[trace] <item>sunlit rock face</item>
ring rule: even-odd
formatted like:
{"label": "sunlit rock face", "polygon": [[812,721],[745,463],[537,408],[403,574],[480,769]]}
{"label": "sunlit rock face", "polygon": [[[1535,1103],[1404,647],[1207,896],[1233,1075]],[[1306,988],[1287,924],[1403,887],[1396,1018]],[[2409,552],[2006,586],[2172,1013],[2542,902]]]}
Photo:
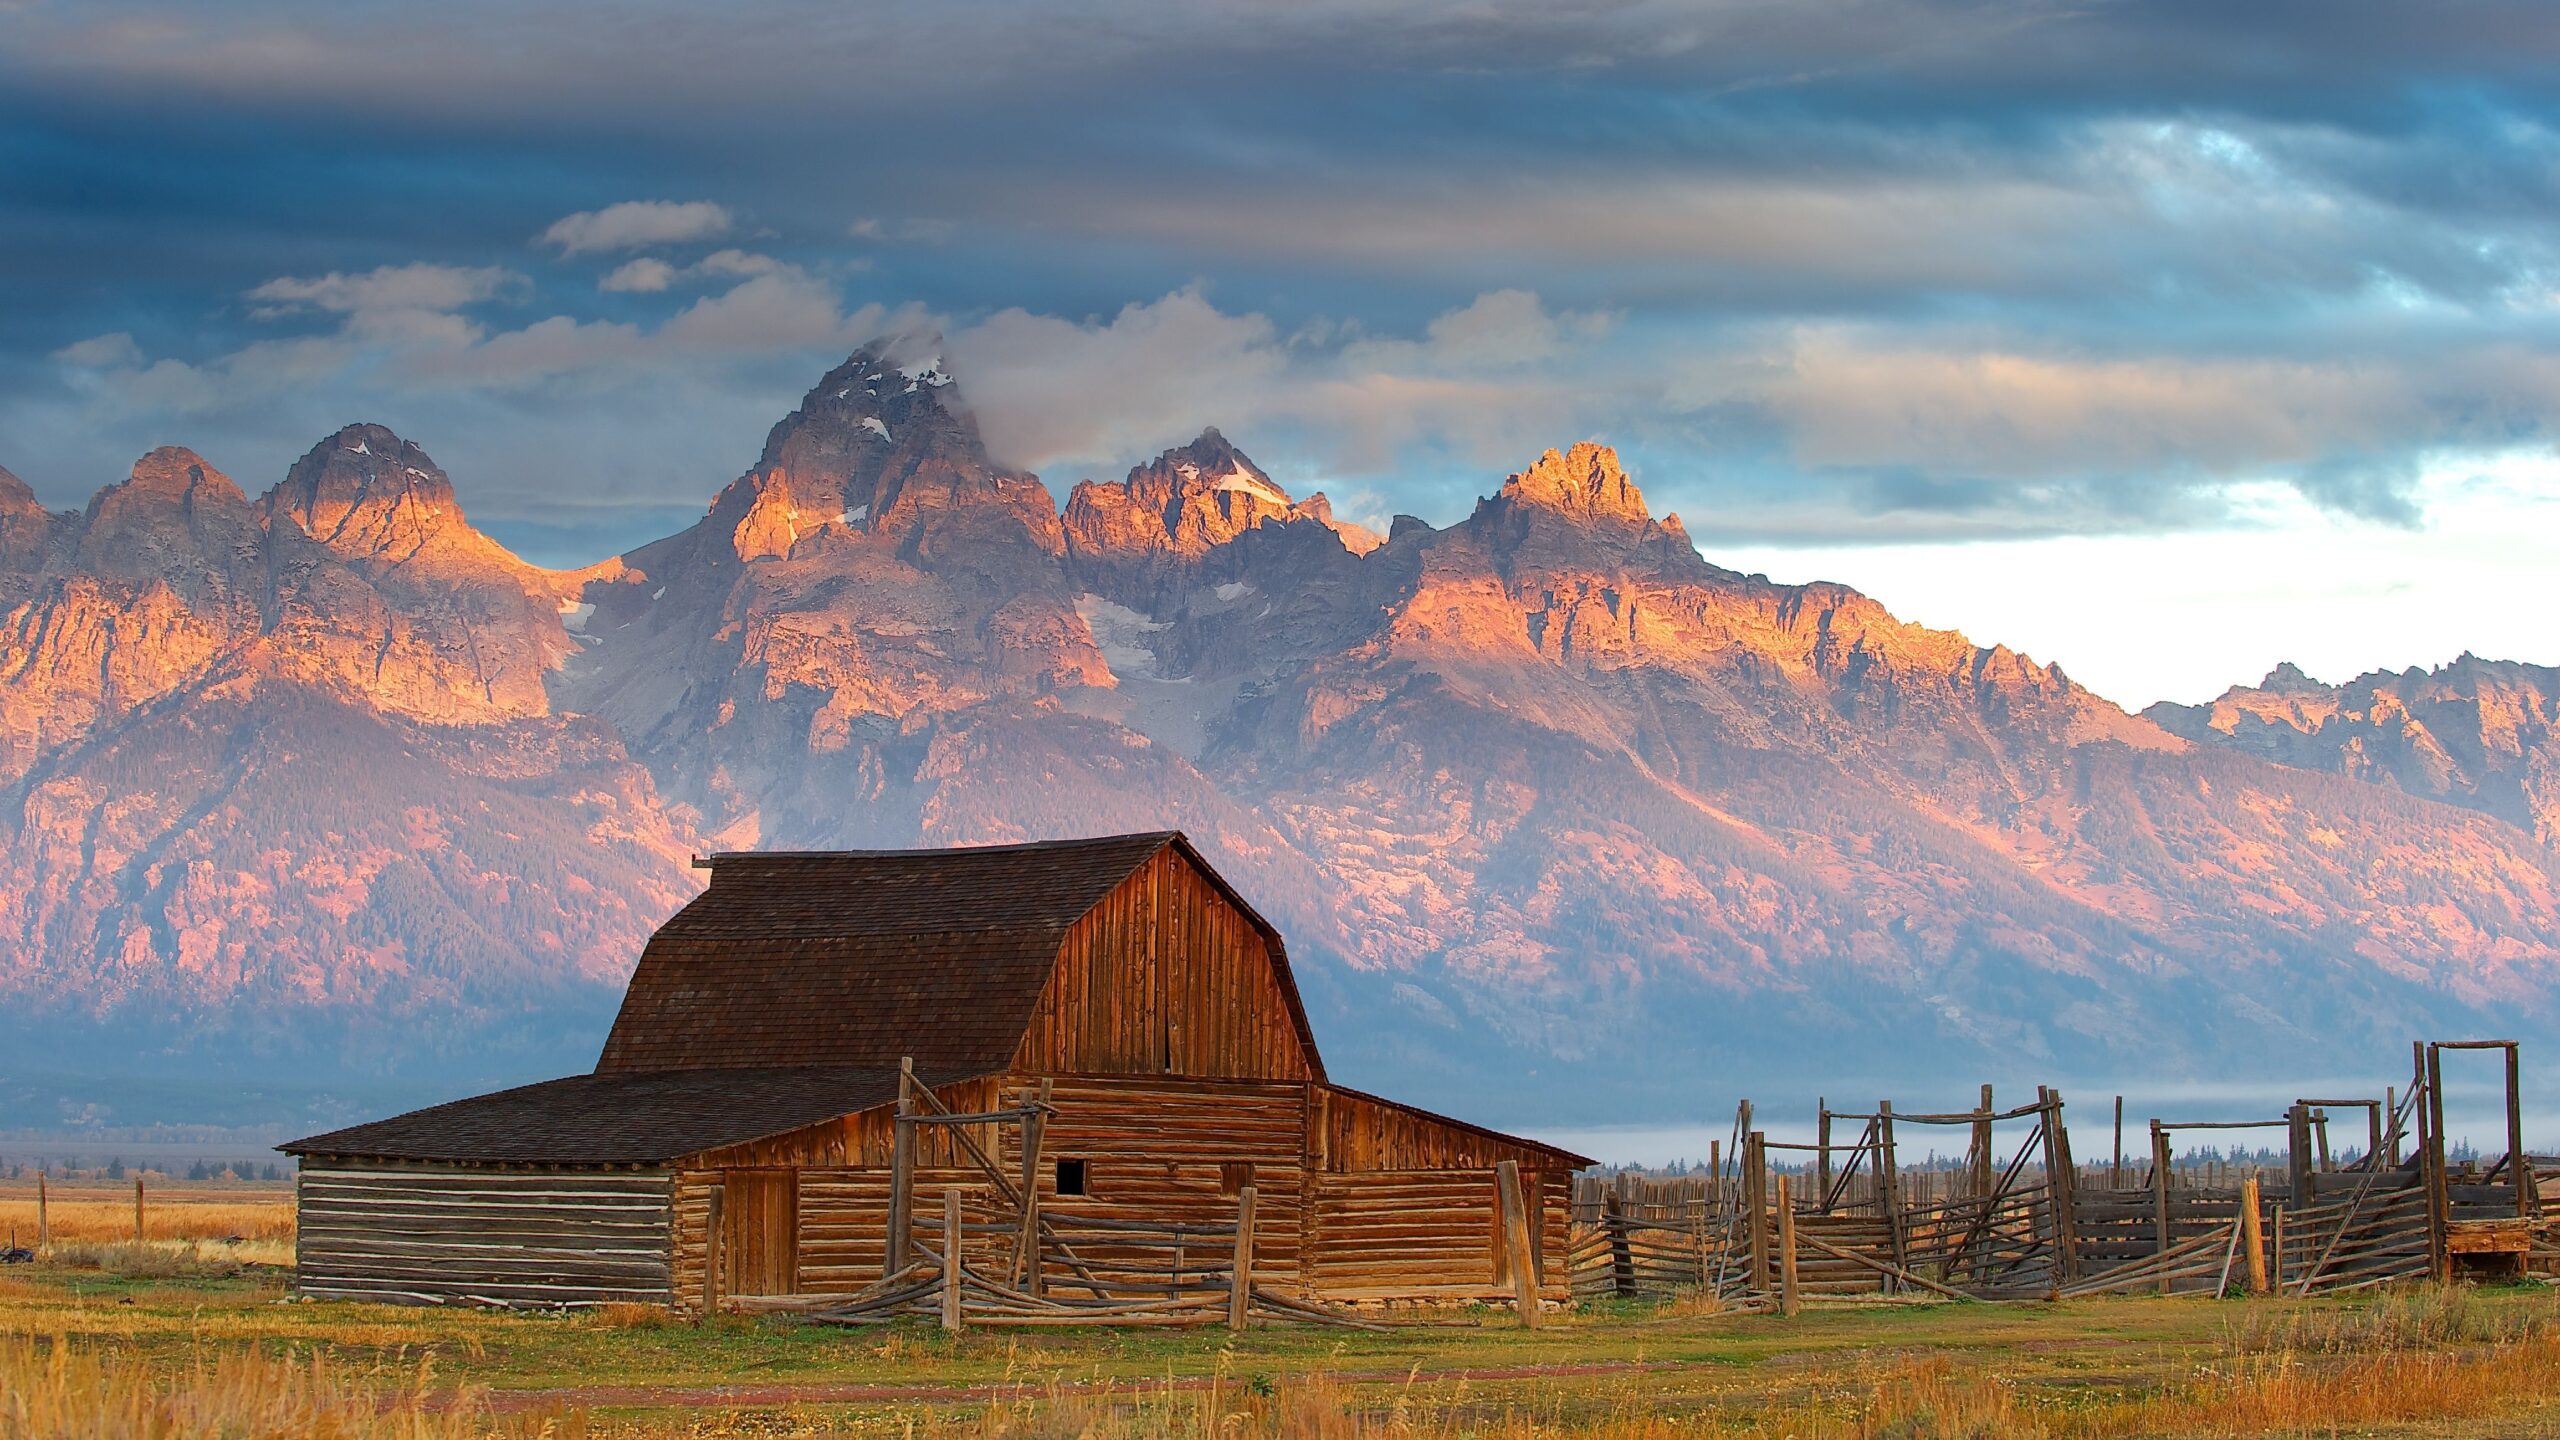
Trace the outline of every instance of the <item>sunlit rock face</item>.
{"label": "sunlit rock face", "polygon": [[[529,567],[470,526],[431,459],[381,426],[354,426],[321,443],[257,502],[197,454],[155,450],[77,515],[44,518],[43,544],[8,547],[10,604],[0,625],[0,996],[29,1025],[19,1052],[78,1063],[80,1025],[110,1026],[129,1045],[324,1059],[323,1074],[466,1052],[484,1042],[540,1048],[539,1015],[593,1013],[656,919],[693,891],[684,827],[606,726],[549,712],[547,678],[577,653],[574,579]],[[29,509],[0,487],[12,537]]]}
{"label": "sunlit rock face", "polygon": [[1400,518],[1386,540],[1289,491],[1215,430],[1057,505],[1039,479],[995,464],[930,336],[867,346],[821,379],[692,528],[580,572],[526,566],[464,519],[453,480],[392,431],[359,424],[323,440],[258,501],[188,451],[156,451],[79,515],[52,515],[0,478],[0,990],[22,1013],[128,1026],[182,1014],[263,1045],[337,1047],[396,1015],[405,1055],[593,1045],[574,1022],[534,1036],[507,1019],[519,1002],[600,1015],[647,929],[692,891],[695,850],[975,843],[1183,827],[1289,937],[1337,1071],[1440,1100],[1530,1096],[1637,1049],[1669,1104],[1750,1070],[1835,1069],[1810,1039],[1894,1035],[1894,1064],[2001,1064],[2059,1076],[2398,1046],[2412,1026],[2548,1025],[2560,993],[2560,883],[2549,848],[2551,672],[2482,662],[2325,690],[2289,675],[2200,709],[2130,716],[2021,654],[1906,623],[1843,585],[1784,586],[1713,565],[1598,444],[1545,452],[1444,528]]}
{"label": "sunlit rock face", "polygon": [[1152,607],[1203,581],[1207,558],[1258,527],[1301,524],[1327,533],[1351,555],[1365,555],[1382,542],[1372,531],[1335,518],[1330,501],[1321,492],[1298,501],[1212,427],[1189,445],[1168,451],[1114,483],[1080,482],[1071,494],[1063,516],[1072,568],[1082,586],[1123,603]]}
{"label": "sunlit rock face", "polygon": [[2281,665],[2255,687],[2235,687],[2205,706],[2153,705],[2143,714],[2164,727],[2199,742],[2223,745],[2291,766],[2330,772],[2486,812],[2532,832],[2548,845],[2560,846],[2560,669],[2464,656],[2439,669],[2375,672],[2337,686],[2321,685],[2290,664]]}

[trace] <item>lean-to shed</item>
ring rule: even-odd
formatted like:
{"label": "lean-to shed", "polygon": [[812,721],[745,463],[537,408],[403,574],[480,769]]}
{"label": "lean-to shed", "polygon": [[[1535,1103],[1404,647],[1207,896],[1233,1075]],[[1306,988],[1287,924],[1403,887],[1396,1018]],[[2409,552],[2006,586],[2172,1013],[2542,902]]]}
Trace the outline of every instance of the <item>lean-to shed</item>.
{"label": "lean-to shed", "polygon": [[[1241,1187],[1255,1188],[1255,1281],[1319,1300],[1511,1298],[1495,1170],[1508,1161],[1521,1175],[1537,1289],[1561,1301],[1571,1174],[1586,1158],[1330,1084],[1278,936],[1177,832],[1071,841],[930,851],[724,854],[710,860],[711,883],[647,944],[595,1071],[434,1107],[284,1145],[300,1159],[297,1288],[302,1295],[436,1303],[561,1304],[637,1301],[691,1310],[740,1298],[853,1294],[880,1277],[891,1242],[893,1173],[909,1176],[909,1194],[987,1193],[997,1176],[1031,1175],[1043,1214],[1159,1224],[1233,1222]],[[1041,1123],[980,1129],[913,1127],[903,1172],[894,1153],[905,1061],[913,1106],[965,1115],[1039,1112]]]}

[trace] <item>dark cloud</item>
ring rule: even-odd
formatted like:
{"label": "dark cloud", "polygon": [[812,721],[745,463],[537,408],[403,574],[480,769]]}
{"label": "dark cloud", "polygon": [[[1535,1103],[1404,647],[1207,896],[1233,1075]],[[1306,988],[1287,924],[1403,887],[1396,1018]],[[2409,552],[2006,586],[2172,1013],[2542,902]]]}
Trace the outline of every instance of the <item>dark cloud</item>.
{"label": "dark cloud", "polygon": [[2143,530],[2220,523],[2231,487],[2277,483],[2337,513],[2408,524],[2425,455],[2549,441],[2560,289],[2560,8],[2536,3],[1872,0],[1793,4],[1407,0],[1099,6],[545,5],[20,0],[0,7],[0,459],[66,505],[153,443],[194,442],[252,481],[346,419],[383,419],[434,449],[477,512],[564,559],[685,511],[752,457],[759,432],[868,324],[939,321],[1000,449],[1067,482],[1217,422],[1292,480],[1443,518],[1534,449],[1594,433],[1624,444],[1702,534],[1845,539]]}

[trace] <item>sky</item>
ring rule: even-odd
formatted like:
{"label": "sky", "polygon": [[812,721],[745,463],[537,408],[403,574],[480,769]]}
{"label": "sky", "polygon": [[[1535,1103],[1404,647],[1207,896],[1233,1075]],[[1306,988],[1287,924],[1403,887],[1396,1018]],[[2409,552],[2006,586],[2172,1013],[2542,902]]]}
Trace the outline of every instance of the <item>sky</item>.
{"label": "sky", "polygon": [[189,444],[257,493],[321,436],[356,419],[389,424],[438,458],[475,522],[542,563],[582,564],[689,524],[828,365],[873,335],[935,329],[996,454],[1065,489],[1218,426],[1293,490],[1323,489],[1353,518],[1452,520],[1545,448],[1600,438],[1721,565],[1859,586],[1907,617],[2027,651],[2125,705],[2202,699],[2290,659],[2323,680],[2479,655],[2560,664],[2548,597],[2560,511],[2560,8],[2543,1],[1709,0],[1317,0],[1294,4],[765,4],[0,0],[0,463],[70,509],[156,444]]}

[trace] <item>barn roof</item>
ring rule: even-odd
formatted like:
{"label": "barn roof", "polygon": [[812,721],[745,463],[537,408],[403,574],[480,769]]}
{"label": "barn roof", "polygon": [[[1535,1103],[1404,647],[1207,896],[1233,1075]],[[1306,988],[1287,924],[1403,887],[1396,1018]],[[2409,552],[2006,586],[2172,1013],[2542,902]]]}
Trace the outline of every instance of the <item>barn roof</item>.
{"label": "barn roof", "polygon": [[891,1067],[909,1056],[920,1066],[981,1071],[1004,1067],[1016,1052],[1069,928],[1162,850],[1172,846],[1209,877],[1265,937],[1301,1041],[1313,1061],[1313,1038],[1276,930],[1251,909],[1178,832],[924,851],[746,852],[713,856],[711,886],[657,931],[645,948],[597,1067],[599,1072],[808,1065]]}
{"label": "barn roof", "polygon": [[[899,1071],[893,1067],[792,1067],[605,1073],[572,1076],[482,1095],[287,1143],[277,1148],[292,1153],[420,1161],[463,1161],[488,1164],[657,1165],[702,1151],[774,1135],[896,1101]],[[931,1086],[973,1076],[919,1069],[919,1076]]]}

